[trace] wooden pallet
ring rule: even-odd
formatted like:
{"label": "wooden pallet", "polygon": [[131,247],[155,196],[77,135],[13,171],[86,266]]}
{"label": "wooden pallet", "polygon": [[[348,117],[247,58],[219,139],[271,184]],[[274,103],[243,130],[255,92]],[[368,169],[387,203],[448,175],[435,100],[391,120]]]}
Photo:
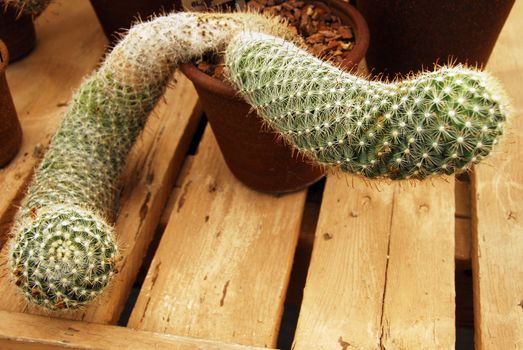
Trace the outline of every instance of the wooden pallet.
{"label": "wooden pallet", "polygon": [[[523,152],[523,122],[517,118],[523,106],[523,50],[519,38],[523,28],[523,3],[517,2],[501,35],[488,67],[503,83],[515,102],[515,115],[509,134],[498,153],[472,174],[472,184],[451,177],[419,183],[369,184],[353,176],[329,175],[324,188],[277,197],[253,192],[235,180],[225,165],[211,130],[207,126],[193,156],[187,152],[203,115],[191,83],[177,73],[177,85],[168,91],[133,151],[127,167],[116,229],[125,254],[115,281],[99,302],[83,310],[69,313],[43,313],[21,301],[4,268],[0,274],[0,349],[235,349],[276,348],[284,306],[294,304],[300,309],[292,349],[454,349],[456,334],[456,318],[460,318],[462,304],[473,297],[476,349],[523,349],[523,229],[519,221],[523,211],[523,168],[518,161]],[[24,143],[18,157],[0,172],[0,247],[5,240],[14,213],[33,170],[61,118],[72,91],[80,84],[82,77],[98,65],[106,42],[87,0],[55,3],[37,22],[39,41],[36,51],[24,60],[8,67],[8,78],[24,131]],[[462,292],[462,275],[472,264],[473,296]],[[125,304],[132,306],[129,318],[121,317]],[[135,302],[130,297],[133,287],[140,292]]]}

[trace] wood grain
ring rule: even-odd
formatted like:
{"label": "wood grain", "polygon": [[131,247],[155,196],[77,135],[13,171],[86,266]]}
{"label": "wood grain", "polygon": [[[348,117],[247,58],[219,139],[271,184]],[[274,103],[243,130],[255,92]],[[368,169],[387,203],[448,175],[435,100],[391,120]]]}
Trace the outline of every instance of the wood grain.
{"label": "wood grain", "polygon": [[196,156],[188,172],[157,251],[128,324],[131,328],[258,346],[275,346],[288,281],[299,231],[305,199],[306,191],[277,197],[263,194],[250,190],[233,177],[224,162],[212,133],[208,127]]}
{"label": "wood grain", "polygon": [[293,349],[452,349],[454,344],[454,180],[435,180],[417,184],[401,183],[377,185],[354,177],[347,178],[330,176],[327,181],[301,310]]}
{"label": "wood grain", "polygon": [[106,42],[98,23],[87,1],[67,1],[53,4],[36,22],[38,40],[36,49],[27,57],[8,66],[7,78],[23,131],[23,142],[17,157],[6,167],[0,169],[0,181],[2,192],[0,199],[0,248],[5,240],[18,202],[35,166],[39,160],[43,149],[48,143],[62,116],[73,89],[78,86],[83,76],[94,69],[102,56]]}
{"label": "wood grain", "polygon": [[521,84],[523,49],[521,45],[521,33],[523,29],[523,2],[516,1],[495,48],[487,67],[502,83],[511,97],[514,104],[514,111],[512,119],[507,127],[508,134],[502,142],[498,151],[488,160],[488,164],[477,167],[473,177],[474,198],[473,203],[472,263],[473,269],[475,324],[475,339],[476,349],[523,349],[523,168],[521,161],[523,154],[523,122],[521,118],[523,111],[523,88]]}
{"label": "wood grain", "polygon": [[189,338],[143,331],[134,330],[122,327],[95,324],[86,322],[71,321],[24,314],[0,311],[0,349],[5,350],[127,350],[144,350],[262,350],[257,348]]}

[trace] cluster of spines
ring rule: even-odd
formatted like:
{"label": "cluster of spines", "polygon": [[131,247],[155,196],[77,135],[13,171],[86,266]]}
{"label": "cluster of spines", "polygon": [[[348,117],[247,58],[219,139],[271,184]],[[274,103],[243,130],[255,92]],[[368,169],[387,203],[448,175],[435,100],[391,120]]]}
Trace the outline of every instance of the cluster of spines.
{"label": "cluster of spines", "polygon": [[388,83],[367,80],[345,72],[318,59],[284,40],[259,33],[243,33],[238,35],[227,48],[226,63],[231,79],[246,99],[273,128],[298,149],[321,164],[338,167],[344,171],[372,178],[389,178],[393,179],[424,178],[433,174],[448,174],[465,171],[488,155],[502,133],[508,109],[503,92],[488,74],[462,66],[442,67],[433,72],[426,72],[405,80]]}
{"label": "cluster of spines", "polygon": [[16,9],[20,13],[28,14],[29,15],[36,16],[42,13],[53,0],[3,0],[5,6],[10,6]]}
{"label": "cluster of spines", "polygon": [[39,306],[53,310],[76,308],[84,305],[96,298],[106,287],[117,270],[118,251],[113,230],[107,218],[114,215],[116,188],[128,153],[143,128],[149,114],[164,92],[177,66],[208,51],[223,49],[233,35],[250,26],[272,33],[285,35],[286,26],[276,20],[253,14],[219,14],[177,13],[134,26],[106,58],[100,69],[85,80],[76,94],[40,165],[35,174],[17,216],[10,245],[9,264],[12,278],[28,300]]}

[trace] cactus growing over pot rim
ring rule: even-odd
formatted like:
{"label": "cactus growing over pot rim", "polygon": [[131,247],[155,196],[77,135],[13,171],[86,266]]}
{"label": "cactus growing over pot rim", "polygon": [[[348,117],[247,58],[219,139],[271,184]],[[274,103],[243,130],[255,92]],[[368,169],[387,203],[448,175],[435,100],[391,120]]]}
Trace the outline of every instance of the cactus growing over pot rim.
{"label": "cactus growing over pot rim", "polygon": [[227,48],[226,63],[231,80],[241,93],[273,129],[292,145],[315,161],[327,166],[334,166],[344,171],[374,178],[406,179],[413,178],[421,179],[434,174],[448,174],[465,171],[488,155],[500,136],[510,108],[505,94],[495,79],[486,73],[459,65],[454,67],[446,66],[399,81],[388,83],[368,80],[346,72],[316,58],[289,42],[261,33],[239,33]]}

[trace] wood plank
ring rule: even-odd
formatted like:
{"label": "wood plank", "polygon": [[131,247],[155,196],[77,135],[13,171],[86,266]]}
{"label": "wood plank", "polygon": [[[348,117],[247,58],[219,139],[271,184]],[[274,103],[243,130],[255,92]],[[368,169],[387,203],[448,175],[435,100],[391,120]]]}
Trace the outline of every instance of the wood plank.
{"label": "wood plank", "polygon": [[413,185],[409,183],[378,184],[353,177],[330,176],[327,181],[301,310],[293,349],[336,349],[452,349],[454,344],[454,179],[429,181]]}
{"label": "wood plank", "polygon": [[506,139],[501,142],[500,149],[489,159],[488,164],[477,167],[473,177],[474,200],[473,205],[472,263],[473,269],[475,324],[475,339],[476,349],[523,349],[523,226],[521,222],[523,211],[523,166],[520,161],[523,156],[523,122],[521,118],[523,111],[523,88],[521,84],[523,61],[523,48],[521,44],[521,33],[523,29],[523,2],[516,1],[502,32],[487,67],[501,82],[511,97],[514,104],[514,113],[508,127]]}
{"label": "wood plank", "polygon": [[65,103],[70,99],[72,90],[79,84],[83,76],[94,69],[103,53],[106,40],[92,11],[88,2],[83,1],[54,2],[36,22],[38,41],[35,50],[26,58],[8,66],[7,78],[23,131],[23,143],[17,157],[6,167],[0,169],[0,181],[2,192],[0,199],[0,248],[4,242],[22,192],[30,176],[42,153],[43,146],[47,145],[65,110]]}
{"label": "wood plank", "polygon": [[85,322],[70,321],[46,317],[0,311],[0,348],[4,350],[61,350],[65,349],[92,350],[133,350],[137,349],[144,350],[262,350],[258,348],[223,343],[136,330],[122,327],[102,325]]}
{"label": "wood plank", "polygon": [[420,183],[414,188],[403,187],[396,190],[393,205],[390,239],[389,266],[386,280],[381,345],[383,349],[454,349],[455,341],[455,301],[454,258],[455,254],[454,187],[454,178],[447,180],[437,180]]}
{"label": "wood plank", "polygon": [[302,217],[306,190],[278,197],[259,193],[249,189],[233,177],[224,162],[211,130],[207,128],[197,154],[182,186],[182,193],[178,198],[168,224],[142,288],[128,325],[133,328],[256,346],[275,346],[283,304]]}
{"label": "wood plank", "polygon": [[177,177],[175,184],[170,194],[164,209],[161,216],[158,228],[163,231],[167,225],[172,212],[175,205],[179,196],[181,195],[183,182],[187,175],[189,170],[191,167],[194,160],[194,155],[188,155],[185,159]]}
{"label": "wood plank", "polygon": [[[137,143],[131,152],[123,177],[123,186],[120,202],[120,211],[115,225],[122,252],[122,260],[118,267],[119,271],[111,285],[98,301],[83,310],[51,313],[40,310],[26,303],[21,297],[10,279],[5,267],[5,261],[0,262],[4,267],[0,274],[0,310],[34,313],[101,323],[115,323],[118,319],[159,221],[161,213],[175,180],[201,113],[197,100],[197,95],[191,83],[178,72],[175,77],[178,82],[174,89],[168,90],[165,97],[167,104],[161,103],[154,111]],[[1,254],[4,260],[7,255],[7,245]]]}

